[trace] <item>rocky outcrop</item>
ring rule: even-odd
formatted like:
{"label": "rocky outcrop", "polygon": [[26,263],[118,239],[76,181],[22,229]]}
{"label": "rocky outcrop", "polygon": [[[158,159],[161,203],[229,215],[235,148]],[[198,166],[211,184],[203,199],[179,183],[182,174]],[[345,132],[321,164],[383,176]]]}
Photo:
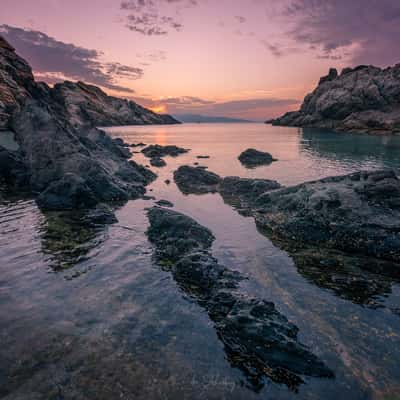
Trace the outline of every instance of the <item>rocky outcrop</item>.
{"label": "rocky outcrop", "polygon": [[77,126],[90,124],[92,126],[108,126],[131,125],[162,124],[178,124],[179,122],[171,116],[157,114],[139,105],[133,101],[109,96],[96,86],[86,84],[82,82],[66,82],[54,85],[54,94],[58,101],[62,102],[68,113],[69,120],[72,125]]}
{"label": "rocky outcrop", "polygon": [[274,125],[308,127],[328,128],[346,132],[389,133],[400,133],[400,63],[392,67],[382,69],[371,66],[359,66],[353,69],[349,68],[344,69],[339,76],[335,69],[331,69],[328,75],[320,79],[319,84],[315,90],[306,96],[299,111],[287,113],[281,117],[268,121]]}
{"label": "rocky outcrop", "polygon": [[248,168],[254,168],[258,166],[271,164],[273,161],[277,161],[271,154],[267,152],[263,152],[252,148],[249,148],[241,153],[238,158],[243,165]]}
{"label": "rocky outcrop", "polygon": [[219,338],[223,343],[230,363],[244,372],[250,384],[260,389],[265,376],[276,382],[283,383],[293,390],[303,382],[303,376],[324,377],[333,377],[333,373],[308,349],[300,343],[297,337],[298,328],[276,309],[273,303],[247,296],[239,291],[238,284],[243,277],[223,266],[211,255],[210,248],[214,239],[211,232],[188,216],[163,208],[153,207],[148,212],[150,226],[147,232],[149,240],[155,245],[155,258],[160,265],[169,270],[182,290],[204,308],[213,322]]}
{"label": "rocky outcrop", "polygon": [[3,40],[0,43],[0,130],[13,131],[19,149],[13,152],[1,149],[1,160],[12,160],[6,163],[8,167],[0,172],[7,181],[13,180],[13,184],[25,187],[33,193],[38,195],[38,203],[45,209],[85,207],[94,204],[139,197],[145,192],[144,186],[156,177],[152,172],[127,159],[130,155],[129,150],[120,142],[112,139],[102,131],[92,127],[90,122],[79,124],[71,120],[70,110],[60,98],[58,91],[49,87],[45,84],[35,82],[29,65]]}
{"label": "rocky outcrop", "polygon": [[258,209],[256,219],[258,224],[279,237],[288,239],[298,242],[309,243],[341,250],[350,253],[358,253],[372,257],[396,262],[400,261],[400,180],[392,170],[358,172],[344,176],[332,177],[266,193],[259,196],[256,201]]}
{"label": "rocky outcrop", "polygon": [[150,145],[146,147],[141,151],[146,157],[151,158],[159,157],[159,158],[167,156],[176,157],[182,154],[189,152],[189,149],[185,149],[174,145],[168,145],[164,146],[156,144],[154,145]]}
{"label": "rocky outcrop", "polygon": [[221,177],[216,174],[212,172],[208,171],[201,167],[181,166],[173,174],[175,182],[182,193],[187,194],[201,194],[205,193],[216,192],[221,181]]}

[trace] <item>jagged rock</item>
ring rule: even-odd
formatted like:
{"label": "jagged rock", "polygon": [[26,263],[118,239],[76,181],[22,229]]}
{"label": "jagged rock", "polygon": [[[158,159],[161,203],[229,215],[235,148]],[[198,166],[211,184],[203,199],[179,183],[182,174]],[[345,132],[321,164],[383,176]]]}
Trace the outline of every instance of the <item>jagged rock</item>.
{"label": "jagged rock", "polygon": [[162,167],[167,165],[165,161],[165,160],[161,159],[163,158],[158,157],[154,157],[150,159],[150,164],[155,167]]}
{"label": "jagged rock", "polygon": [[162,157],[169,156],[176,157],[181,154],[187,153],[190,150],[173,145],[161,146],[163,145],[154,144],[156,145],[150,145],[146,147],[142,150],[142,152],[145,156],[149,158]]}
{"label": "jagged rock", "polygon": [[221,177],[216,174],[212,172],[206,171],[203,167],[181,166],[173,173],[174,180],[178,187],[184,194],[188,194],[192,193],[199,194],[211,192],[216,192],[221,181]]}
{"label": "jagged rock", "polygon": [[[102,131],[91,127],[91,120],[71,123],[71,111],[65,101],[61,99],[57,90],[49,87],[45,84],[35,82],[29,65],[5,44],[4,39],[0,44],[0,129],[12,131],[19,146],[18,150],[13,156],[18,162],[19,175],[26,177],[23,184],[34,193],[39,194],[38,201],[42,208],[84,207],[98,203],[140,197],[145,191],[144,186],[155,178],[155,174],[131,161],[126,160],[130,153],[123,141],[112,139]],[[1,175],[8,175],[11,168],[0,170]]]}
{"label": "jagged rock", "polygon": [[344,176],[332,177],[305,183],[292,187],[271,191],[257,196],[253,203],[257,208],[255,215],[259,226],[269,231],[275,236],[300,243],[305,243],[337,249],[350,253],[357,253],[398,263],[400,259],[400,180],[392,170],[383,171],[359,172]]}
{"label": "jagged rock", "polygon": [[157,114],[148,109],[142,107],[133,101],[109,96],[96,86],[86,84],[82,82],[71,82],[68,81],[54,85],[54,94],[60,102],[63,102],[68,112],[69,120],[72,125],[77,126],[90,124],[92,126],[108,126],[131,125],[156,124],[177,124],[180,122],[168,115],[163,115]]}
{"label": "jagged rock", "polygon": [[392,67],[382,69],[371,66],[360,66],[353,69],[345,68],[339,76],[336,70],[331,69],[328,76],[322,78],[314,91],[306,96],[299,111],[287,113],[281,117],[268,121],[274,125],[327,128],[350,132],[387,133],[400,133],[400,63]]}
{"label": "jagged rock", "polygon": [[146,146],[146,144],[142,142],[136,144],[134,143],[129,146],[134,147],[142,147]]}
{"label": "jagged rock", "polygon": [[246,166],[248,168],[253,168],[262,165],[267,165],[277,160],[272,157],[270,153],[264,152],[259,151],[255,149],[249,148],[241,153],[238,158],[242,164]]}
{"label": "jagged rock", "polygon": [[183,291],[195,299],[206,311],[213,322],[219,338],[223,343],[229,360],[232,365],[242,370],[252,385],[259,388],[262,384],[264,375],[293,389],[303,382],[302,376],[333,377],[331,370],[302,344],[297,340],[298,328],[276,309],[273,303],[247,296],[238,291],[238,284],[242,278],[239,274],[224,267],[211,255],[210,250],[214,237],[210,231],[189,217],[171,210],[154,207],[148,211],[150,226],[147,232],[149,240],[155,245],[155,257],[159,263],[172,272],[174,278]]}
{"label": "jagged rock", "polygon": [[8,185],[19,187],[26,185],[29,179],[25,166],[18,152],[10,151],[1,146],[0,147],[0,176],[4,181]]}

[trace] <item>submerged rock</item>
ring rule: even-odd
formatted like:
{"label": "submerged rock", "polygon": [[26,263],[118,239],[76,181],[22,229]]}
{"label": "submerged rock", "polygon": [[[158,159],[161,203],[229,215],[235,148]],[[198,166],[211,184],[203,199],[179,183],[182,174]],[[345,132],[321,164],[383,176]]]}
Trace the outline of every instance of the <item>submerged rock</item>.
{"label": "submerged rock", "polygon": [[150,164],[155,167],[162,167],[167,165],[165,161],[165,160],[161,159],[163,158],[158,157],[154,157],[150,159]]}
{"label": "submerged rock", "polygon": [[252,168],[263,165],[267,165],[277,160],[273,158],[271,154],[266,152],[262,152],[252,148],[249,148],[241,153],[238,158],[242,164],[248,168]]}
{"label": "submerged rock", "polygon": [[354,68],[345,68],[339,76],[335,69],[331,69],[328,76],[321,78],[317,88],[311,93],[306,96],[299,111],[289,112],[281,117],[268,121],[274,125],[309,127],[327,128],[350,132],[385,133],[400,133],[400,105],[399,101],[400,91],[400,63],[392,67],[382,69],[372,66],[361,66]]}
{"label": "submerged rock", "polygon": [[211,255],[210,250],[214,237],[210,231],[189,217],[170,210],[154,207],[148,211],[150,226],[147,232],[149,240],[155,245],[155,256],[158,262],[171,272],[182,290],[194,298],[207,312],[214,325],[220,339],[223,343],[230,363],[244,372],[249,382],[256,388],[260,388],[265,376],[277,382],[282,383],[293,389],[303,382],[302,376],[333,377],[333,373],[318,358],[297,340],[298,328],[276,309],[273,303],[246,296],[238,291],[238,283],[242,278],[239,274],[224,267]]}
{"label": "submerged rock", "polygon": [[180,190],[185,194],[199,194],[211,192],[216,192],[221,181],[221,177],[216,174],[212,172],[208,171],[201,167],[181,166],[173,174],[175,182]]}
{"label": "submerged rock", "polygon": [[149,158],[162,157],[169,156],[176,157],[181,154],[187,153],[190,150],[173,145],[161,146],[163,145],[154,144],[156,145],[150,145],[146,147],[142,150],[142,152],[145,156]]}

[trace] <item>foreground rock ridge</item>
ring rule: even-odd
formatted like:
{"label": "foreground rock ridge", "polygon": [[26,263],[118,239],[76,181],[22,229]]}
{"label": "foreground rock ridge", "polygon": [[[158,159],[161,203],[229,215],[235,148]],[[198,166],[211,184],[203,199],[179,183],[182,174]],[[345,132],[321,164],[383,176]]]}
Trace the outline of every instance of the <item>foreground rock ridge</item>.
{"label": "foreground rock ridge", "polygon": [[400,63],[394,66],[383,69],[372,66],[359,66],[353,69],[345,67],[339,76],[337,69],[331,69],[328,75],[321,78],[317,88],[311,93],[306,96],[299,111],[289,112],[280,117],[266,122],[274,125],[306,127],[328,128],[346,132],[363,132],[376,134],[383,133],[400,133]]}
{"label": "foreground rock ridge", "polygon": [[97,88],[81,84],[64,83],[51,88],[44,83],[35,82],[31,68],[4,39],[0,38],[0,131],[10,131],[15,139],[15,149],[0,147],[1,178],[17,188],[23,188],[37,195],[38,204],[44,209],[71,209],[91,207],[101,202],[122,201],[143,195],[145,191],[144,186],[155,178],[155,173],[127,159],[132,155],[121,139],[113,139],[92,125],[124,122],[111,110],[121,108],[120,118],[126,118],[125,123],[133,123],[124,107],[131,107],[139,119],[153,124],[155,117],[161,123],[163,117],[147,111],[126,101],[108,97]]}
{"label": "foreground rock ridge", "polygon": [[303,382],[303,376],[324,377],[333,377],[333,373],[308,349],[297,340],[298,328],[276,309],[273,303],[247,296],[239,291],[238,284],[243,277],[239,274],[221,265],[211,254],[210,249],[214,238],[211,232],[188,216],[165,208],[153,207],[147,212],[150,224],[147,232],[148,238],[155,246],[155,257],[157,262],[172,273],[175,280],[184,292],[197,301],[206,311],[213,322],[219,338],[223,343],[230,363],[244,372],[249,382],[255,390],[261,389],[265,375],[276,382],[286,384],[289,388],[294,389]]}

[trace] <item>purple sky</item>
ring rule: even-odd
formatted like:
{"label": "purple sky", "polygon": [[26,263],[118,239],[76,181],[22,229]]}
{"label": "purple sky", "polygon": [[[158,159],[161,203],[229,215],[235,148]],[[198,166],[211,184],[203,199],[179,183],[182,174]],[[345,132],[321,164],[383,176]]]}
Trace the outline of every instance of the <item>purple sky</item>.
{"label": "purple sky", "polygon": [[63,79],[81,80],[101,86],[108,93],[132,98],[161,112],[218,115],[262,120],[297,108],[304,95],[314,87],[320,76],[326,74],[330,66],[340,68],[362,64],[389,65],[400,62],[398,39],[400,35],[400,0],[145,0],[1,0],[0,31],[31,64],[38,79],[52,83]]}

